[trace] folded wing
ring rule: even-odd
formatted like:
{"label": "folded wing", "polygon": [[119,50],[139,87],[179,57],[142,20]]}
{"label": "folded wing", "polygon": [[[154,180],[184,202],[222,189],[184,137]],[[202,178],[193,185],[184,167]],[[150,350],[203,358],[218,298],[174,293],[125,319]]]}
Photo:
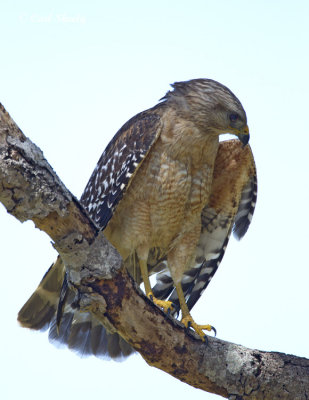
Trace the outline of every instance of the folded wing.
{"label": "folded wing", "polygon": [[[202,225],[200,238],[196,250],[195,259],[189,270],[185,272],[182,281],[182,286],[189,309],[195,305],[217,270],[223,258],[232,230],[236,239],[241,239],[250,225],[255,207],[257,195],[257,181],[256,170],[253,155],[249,145],[244,147],[238,139],[221,142],[220,143],[215,165],[212,189],[208,204],[204,207],[201,218]],[[162,298],[167,298],[178,307],[178,301],[177,294],[168,270],[164,266],[165,260],[160,260],[160,266],[161,272],[157,274],[157,283],[153,289],[155,297]]]}

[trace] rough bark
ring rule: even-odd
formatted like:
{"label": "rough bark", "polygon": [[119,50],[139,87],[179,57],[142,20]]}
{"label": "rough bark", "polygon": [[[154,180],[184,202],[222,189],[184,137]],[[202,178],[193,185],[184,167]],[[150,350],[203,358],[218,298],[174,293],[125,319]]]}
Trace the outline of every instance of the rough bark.
{"label": "rough bark", "polygon": [[145,297],[124,269],[119,255],[92,223],[77,200],[64,186],[45,159],[42,152],[21,132],[2,105],[0,105],[0,200],[11,214],[21,221],[30,219],[51,237],[58,252],[65,263],[71,283],[81,292],[81,307],[94,313],[101,322],[118,331],[142,356],[148,364],[163,370],[180,380],[200,389],[220,395],[231,400],[244,399],[309,399],[309,360],[307,359],[281,353],[257,351],[211,337],[204,344],[192,333],[186,332],[182,324],[168,317]]}

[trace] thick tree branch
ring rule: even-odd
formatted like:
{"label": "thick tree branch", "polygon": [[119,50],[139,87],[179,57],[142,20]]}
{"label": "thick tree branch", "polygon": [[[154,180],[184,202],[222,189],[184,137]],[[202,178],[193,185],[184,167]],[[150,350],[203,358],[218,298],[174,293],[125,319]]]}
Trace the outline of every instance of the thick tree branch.
{"label": "thick tree branch", "polygon": [[104,324],[115,329],[141,354],[148,364],[154,366],[195,387],[232,399],[309,399],[309,360],[280,353],[258,351],[210,337],[207,345],[196,338],[195,334],[188,334],[180,323],[166,316],[144,296],[124,269],[119,255],[92,223],[79,203],[65,187],[44,158],[42,153],[19,129],[2,106],[0,106],[0,200],[9,212],[22,222],[30,219],[53,239],[55,246],[66,266],[70,281],[82,292],[81,306],[94,314]]}

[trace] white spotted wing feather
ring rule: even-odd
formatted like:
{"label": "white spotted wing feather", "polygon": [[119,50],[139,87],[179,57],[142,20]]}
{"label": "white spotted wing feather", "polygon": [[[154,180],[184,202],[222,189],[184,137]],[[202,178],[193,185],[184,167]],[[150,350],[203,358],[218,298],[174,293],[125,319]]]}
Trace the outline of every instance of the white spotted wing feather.
{"label": "white spotted wing feather", "polygon": [[144,111],[131,119],[118,131],[101,156],[95,169],[81,197],[81,204],[85,207],[94,223],[102,230],[105,228],[112,216],[119,202],[122,198],[137,170],[160,134],[161,126],[160,116],[152,111]]}

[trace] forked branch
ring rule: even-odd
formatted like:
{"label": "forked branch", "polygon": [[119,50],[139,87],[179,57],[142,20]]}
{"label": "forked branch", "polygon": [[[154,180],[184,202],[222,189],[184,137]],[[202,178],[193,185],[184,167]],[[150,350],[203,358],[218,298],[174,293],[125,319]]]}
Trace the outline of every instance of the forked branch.
{"label": "forked branch", "polygon": [[207,344],[203,343],[193,334],[188,334],[180,323],[168,317],[145,297],[124,269],[119,254],[96,228],[76,199],[66,188],[44,158],[43,153],[24,135],[0,104],[0,199],[9,213],[22,222],[30,219],[51,237],[58,252],[65,264],[71,281],[82,295],[80,303],[81,307],[93,313],[102,323],[115,330],[139,352],[148,364],[161,369],[194,387],[232,399],[309,399],[309,360],[281,353],[257,351],[210,337]]}

